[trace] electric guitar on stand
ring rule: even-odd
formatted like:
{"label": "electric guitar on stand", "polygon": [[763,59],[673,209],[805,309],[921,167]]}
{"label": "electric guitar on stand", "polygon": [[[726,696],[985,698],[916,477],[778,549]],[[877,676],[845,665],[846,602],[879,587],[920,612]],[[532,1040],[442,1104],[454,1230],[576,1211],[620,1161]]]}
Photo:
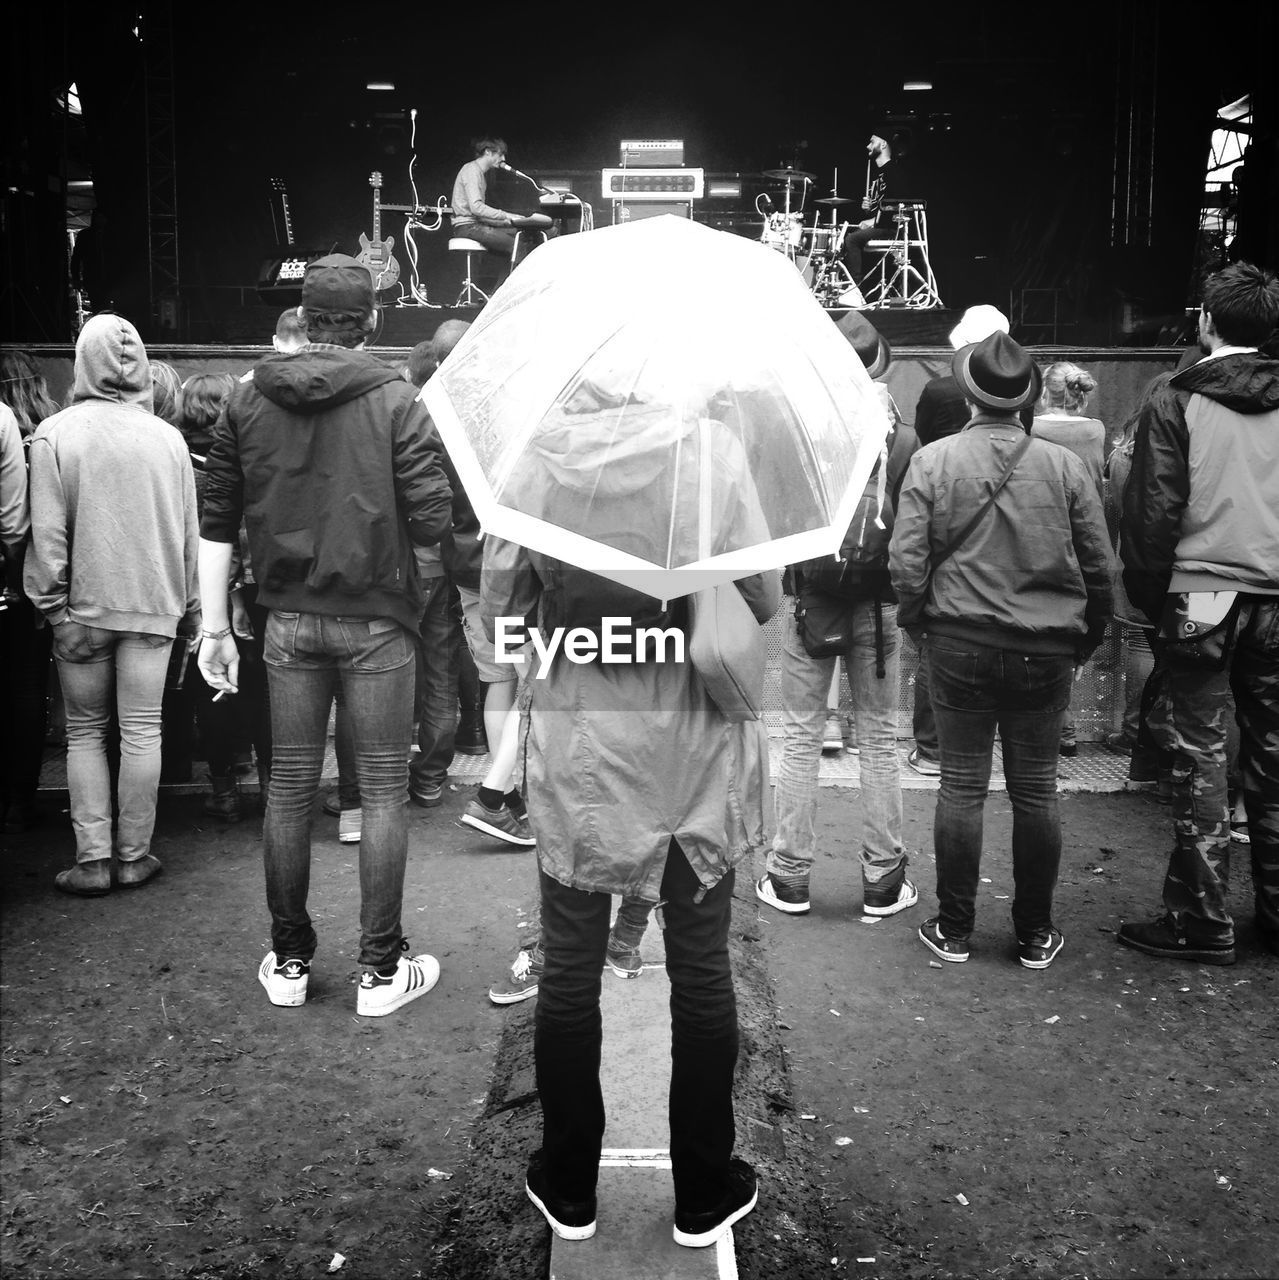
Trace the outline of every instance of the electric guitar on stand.
{"label": "electric guitar on stand", "polygon": [[369,183],[373,190],[373,235],[371,240],[363,233],[359,234],[360,251],[356,256],[357,260],[368,269],[373,277],[375,292],[380,293],[395,286],[399,279],[400,267],[393,255],[394,237],[381,238],[380,222],[382,174],[379,170],[370,174]]}

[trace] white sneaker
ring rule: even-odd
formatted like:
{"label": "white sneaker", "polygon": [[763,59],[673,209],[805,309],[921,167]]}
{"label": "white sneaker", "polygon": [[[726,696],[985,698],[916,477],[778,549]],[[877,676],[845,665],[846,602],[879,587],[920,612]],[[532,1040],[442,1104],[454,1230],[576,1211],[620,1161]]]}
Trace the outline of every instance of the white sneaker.
{"label": "white sneaker", "polygon": [[362,974],[357,995],[357,1015],[369,1017],[384,1016],[427,993],[436,985],[440,974],[440,966],[437,960],[427,953],[413,957],[400,957],[394,974],[384,977],[372,970],[367,970]]}
{"label": "white sneaker", "polygon": [[362,808],[340,810],[339,818],[338,839],[340,843],[359,843],[361,839],[362,823]]}
{"label": "white sneaker", "polygon": [[259,968],[258,979],[265,989],[272,1004],[283,1007],[297,1007],[305,1003],[309,976],[309,963],[296,958],[279,959],[273,950],[267,954]]}
{"label": "white sneaker", "polygon": [[842,750],[844,746],[844,737],[842,727],[837,717],[832,715],[827,717],[822,736],[822,752],[833,752]]}

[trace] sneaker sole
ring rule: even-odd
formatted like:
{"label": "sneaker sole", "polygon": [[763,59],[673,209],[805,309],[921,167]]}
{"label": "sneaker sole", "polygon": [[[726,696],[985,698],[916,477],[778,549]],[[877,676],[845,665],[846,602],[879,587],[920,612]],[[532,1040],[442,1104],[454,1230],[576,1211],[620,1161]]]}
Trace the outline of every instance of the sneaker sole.
{"label": "sneaker sole", "polygon": [[558,1222],[540,1199],[532,1190],[526,1181],[525,1187],[528,1198],[542,1214],[556,1236],[569,1241],[582,1241],[593,1237],[596,1231],[596,1221],[580,1227],[572,1227]]}
{"label": "sneaker sole", "polygon": [[1237,959],[1235,950],[1206,950],[1190,947],[1172,949],[1151,946],[1118,934],[1118,941],[1123,945],[1155,957],[1214,965],[1226,966],[1235,964]]}
{"label": "sneaker sole", "polygon": [[469,814],[463,814],[461,818],[462,823],[502,841],[519,847],[530,848],[536,846],[536,839],[531,837],[517,837]]}
{"label": "sneaker sole", "polygon": [[364,1017],[376,1017],[385,1016],[428,993],[436,986],[440,975],[440,970],[437,962],[433,974],[429,975],[422,986],[406,991],[388,1003],[380,1005],[376,1008],[361,1008],[360,993],[357,995],[357,1015]]}
{"label": "sneaker sole", "polygon": [[912,885],[911,896],[907,899],[901,899],[887,906],[873,906],[863,903],[863,912],[868,915],[884,917],[893,915],[914,906],[918,903],[918,890]]}
{"label": "sneaker sole", "polygon": [[409,797],[410,802],[419,807],[426,808],[432,808],[440,806],[443,800],[443,796],[442,792],[434,795],[433,797],[422,795],[418,793],[410,792]]}
{"label": "sneaker sole", "polygon": [[518,1003],[538,995],[538,984],[534,984],[530,989],[516,993],[496,992],[491,988],[487,996],[493,1004],[503,1006]]}
{"label": "sneaker sole", "polygon": [[921,932],[918,935],[923,944],[941,960],[951,963],[965,963],[969,958],[969,954],[957,955],[942,950]]}
{"label": "sneaker sole", "polygon": [[681,1246],[699,1248],[714,1244],[738,1221],[756,1207],[758,1196],[758,1185],[750,1200],[710,1230],[697,1234],[682,1232],[678,1226],[673,1227],[674,1242]]}
{"label": "sneaker sole", "polygon": [[757,882],[755,888],[757,898],[768,905],[786,914],[804,914],[809,912],[811,908],[811,903],[796,904],[786,903],[775,897],[767,894],[760,888],[760,882]]}
{"label": "sneaker sole", "polygon": [[341,834],[338,838],[339,843],[346,844],[358,844],[361,840],[361,834]]}
{"label": "sneaker sole", "polygon": [[606,965],[618,979],[634,979],[640,977],[644,970],[642,963],[639,968],[633,970],[621,967],[615,964],[610,960]]}

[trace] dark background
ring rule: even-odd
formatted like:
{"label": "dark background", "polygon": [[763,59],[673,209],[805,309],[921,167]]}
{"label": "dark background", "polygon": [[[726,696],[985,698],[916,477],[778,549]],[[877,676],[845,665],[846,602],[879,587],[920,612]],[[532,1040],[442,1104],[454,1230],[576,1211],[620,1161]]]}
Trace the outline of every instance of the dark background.
{"label": "dark background", "polygon": [[[1251,91],[1257,128],[1251,195],[1260,212],[1239,221],[1253,259],[1276,265],[1275,201],[1259,199],[1274,182],[1276,7],[1269,2],[1187,21],[1182,8],[1140,0],[1047,7],[994,2],[967,12],[953,5],[624,7],[601,10],[491,6],[461,16],[421,7],[132,4],[93,4],[50,3],[12,19],[5,57],[4,337],[21,341],[70,340],[64,182],[89,179],[101,220],[103,288],[150,340],[222,341],[277,244],[268,200],[273,177],[286,186],[296,244],[352,252],[372,229],[371,170],[383,172],[383,202],[413,204],[430,204],[446,196],[475,136],[494,131],[508,141],[510,162],[539,178],[566,171],[597,172],[574,182],[606,223],[597,170],[617,163],[620,138],[683,138],[686,164],[745,176],[749,198],[763,169],[792,165],[817,175],[813,194],[829,194],[837,168],[841,195],[862,195],[868,134],[909,125],[913,183],[928,202],[932,262],[948,309],[990,300],[1020,319],[1050,295],[1059,311],[1061,341],[1131,343],[1171,340],[1196,291],[1195,256],[1204,169],[1216,109]],[[159,191],[176,235],[179,285],[157,278],[147,234],[148,192]],[[427,288],[455,287],[445,249],[446,231],[418,238]],[[694,216],[722,213],[758,236],[748,199],[737,209],[701,202]],[[78,85],[84,116],[72,120],[54,104],[68,81]],[[932,92],[902,93],[904,76],[927,75]],[[403,242],[402,216],[385,213],[381,232]],[[393,81],[395,92],[367,91],[370,79]]]}

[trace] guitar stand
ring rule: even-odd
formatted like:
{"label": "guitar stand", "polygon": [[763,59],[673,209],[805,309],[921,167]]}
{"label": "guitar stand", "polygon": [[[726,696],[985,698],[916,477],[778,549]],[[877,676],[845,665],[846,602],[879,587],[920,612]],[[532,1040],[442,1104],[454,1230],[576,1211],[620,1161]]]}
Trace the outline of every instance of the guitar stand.
{"label": "guitar stand", "polygon": [[[892,242],[882,243],[882,255],[878,264],[864,277],[859,286],[865,300],[864,309],[903,307],[915,309],[935,309],[943,306],[928,256],[926,212],[922,209],[904,210],[893,216],[898,228]],[[922,273],[912,262],[912,250],[918,255],[923,267]],[[916,235],[911,234],[912,222],[917,226]]]}

